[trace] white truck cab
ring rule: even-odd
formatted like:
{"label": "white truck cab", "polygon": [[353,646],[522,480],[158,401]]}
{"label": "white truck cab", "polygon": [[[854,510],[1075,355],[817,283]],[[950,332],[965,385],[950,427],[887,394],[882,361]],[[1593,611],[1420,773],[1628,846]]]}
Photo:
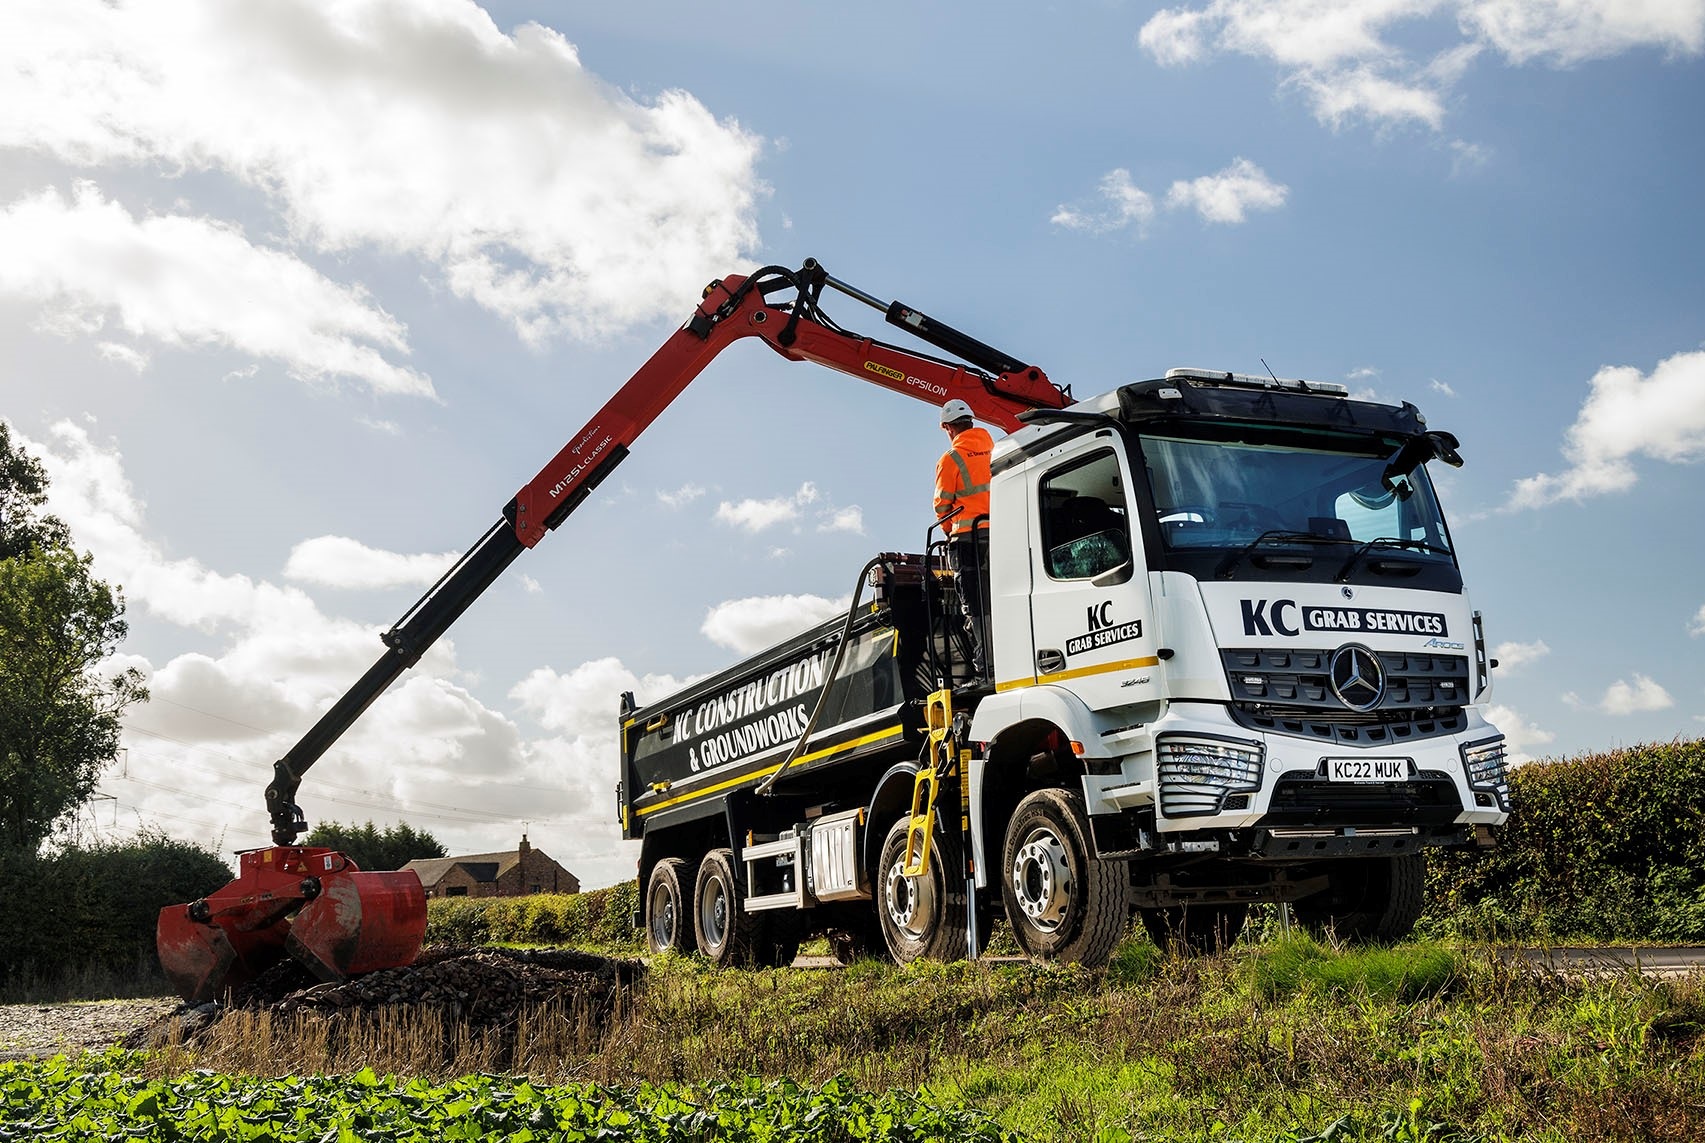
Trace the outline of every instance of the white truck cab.
{"label": "white truck cab", "polygon": [[[1416,408],[1349,400],[1342,386],[1180,369],[1053,413],[1029,415],[1027,427],[998,443],[992,459],[989,573],[994,692],[978,702],[968,736],[981,747],[970,771],[971,822],[993,821],[1012,767],[1008,738],[1030,751],[1038,723],[1059,727],[1082,766],[1082,796],[1098,856],[1132,858],[1135,901],[1159,912],[1192,902],[1213,918],[1253,900],[1340,899],[1334,913],[1375,934],[1405,931],[1419,909],[1419,865],[1406,859],[1425,846],[1479,842],[1508,815],[1503,736],[1480,713],[1491,687],[1479,617],[1471,606],[1425,460],[1461,463],[1449,434],[1430,433]],[[978,884],[1004,873],[1001,840],[972,831]]]}

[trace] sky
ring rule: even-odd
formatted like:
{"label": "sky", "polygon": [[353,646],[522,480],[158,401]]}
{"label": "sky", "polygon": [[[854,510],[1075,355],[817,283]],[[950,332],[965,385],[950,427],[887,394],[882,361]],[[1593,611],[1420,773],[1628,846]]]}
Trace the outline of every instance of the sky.
{"label": "sky", "polygon": [[[379,638],[689,313],[710,279],[810,257],[871,294],[900,300],[1042,368],[1082,398],[1183,365],[1345,382],[1357,396],[1413,403],[1462,441],[1467,467],[1437,477],[1471,595],[1499,659],[1491,715],[1525,759],[1705,735],[1705,544],[1698,482],[1705,440],[1705,0],[1193,0],[1171,8],[1110,0],[869,3],[718,12],[669,0],[583,5],[455,0],[14,0],[0,12],[0,415],[51,474],[51,506],[127,601],[130,633],[115,663],[146,672],[153,699],[127,712],[123,747],[75,827],[85,839],[159,830],[227,852],[268,843],[262,795],[274,762],[380,654]],[[869,556],[923,544],[940,433],[932,409],[752,344],[737,344],[694,383],[569,523],[523,557],[303,780],[310,821],[411,823],[461,853],[512,848],[522,833],[593,887],[632,876],[637,853],[615,826],[618,695],[656,699],[838,609]],[[826,308],[841,324],[882,337],[880,316],[845,299]]]}

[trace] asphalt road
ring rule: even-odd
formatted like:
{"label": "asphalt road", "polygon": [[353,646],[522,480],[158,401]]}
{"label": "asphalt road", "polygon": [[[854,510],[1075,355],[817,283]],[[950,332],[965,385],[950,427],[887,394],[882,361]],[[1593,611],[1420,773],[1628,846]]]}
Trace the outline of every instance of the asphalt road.
{"label": "asphalt road", "polygon": [[1499,953],[1508,961],[1517,961],[1565,975],[1615,974],[1634,970],[1648,976],[1679,976],[1705,969],[1705,946],[1651,947],[1631,947],[1559,948],[1506,949]]}
{"label": "asphalt road", "polygon": [[[1623,973],[1633,970],[1649,976],[1679,976],[1705,969],[1705,946],[1657,947],[1512,948],[1499,950],[1497,954],[1507,961],[1568,976]],[[801,956],[792,963],[795,968],[830,969],[838,967],[833,959],[825,956]],[[981,959],[990,963],[1023,963],[1026,958],[1018,956],[987,956]]]}

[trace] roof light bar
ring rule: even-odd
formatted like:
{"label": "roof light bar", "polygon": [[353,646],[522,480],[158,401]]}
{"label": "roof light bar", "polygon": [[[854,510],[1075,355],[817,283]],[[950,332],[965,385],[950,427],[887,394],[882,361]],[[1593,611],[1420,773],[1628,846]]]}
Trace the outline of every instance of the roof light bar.
{"label": "roof light bar", "polygon": [[1168,369],[1164,379],[1171,381],[1181,380],[1204,385],[1264,389],[1279,389],[1328,396],[1348,397],[1348,389],[1344,384],[1241,374],[1186,367]]}

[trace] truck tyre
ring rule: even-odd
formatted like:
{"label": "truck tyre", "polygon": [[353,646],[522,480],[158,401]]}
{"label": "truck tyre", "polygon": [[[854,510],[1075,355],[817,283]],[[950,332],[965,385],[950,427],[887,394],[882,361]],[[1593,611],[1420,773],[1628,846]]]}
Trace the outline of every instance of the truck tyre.
{"label": "truck tyre", "polygon": [[1327,867],[1328,888],[1292,904],[1293,913],[1298,922],[1318,935],[1334,934],[1338,939],[1353,942],[1394,942],[1409,935],[1424,908],[1424,855],[1412,853],[1394,856],[1347,859],[1331,862]]}
{"label": "truck tyre", "polygon": [[902,817],[889,830],[880,854],[877,871],[877,911],[883,939],[895,962],[902,964],[925,958],[944,961],[963,960],[967,953],[966,930],[966,901],[962,879],[948,872],[946,839],[938,828],[932,842],[932,851],[927,870],[917,878],[903,875],[909,818]]}
{"label": "truck tyre", "polygon": [[1036,960],[1056,960],[1096,967],[1106,963],[1123,933],[1128,917],[1125,866],[1094,858],[1081,792],[1050,788],[1032,792],[1018,806],[1006,829],[1001,877],[1003,903],[1015,940],[1025,953]]}
{"label": "truck tyre", "polygon": [[648,880],[645,902],[646,945],[649,953],[686,952],[692,948],[692,935],[684,883],[687,871],[686,861],[670,856],[660,860],[654,867]]}
{"label": "truck tyre", "polygon": [[1145,929],[1152,941],[1163,950],[1184,955],[1209,955],[1220,952],[1234,943],[1244,930],[1249,906],[1241,903],[1225,903],[1145,908],[1138,910]]}
{"label": "truck tyre", "polygon": [[760,918],[744,911],[735,875],[732,851],[724,848],[710,851],[702,860],[696,877],[693,898],[693,926],[698,951],[718,967],[751,967],[757,960],[761,925]]}

